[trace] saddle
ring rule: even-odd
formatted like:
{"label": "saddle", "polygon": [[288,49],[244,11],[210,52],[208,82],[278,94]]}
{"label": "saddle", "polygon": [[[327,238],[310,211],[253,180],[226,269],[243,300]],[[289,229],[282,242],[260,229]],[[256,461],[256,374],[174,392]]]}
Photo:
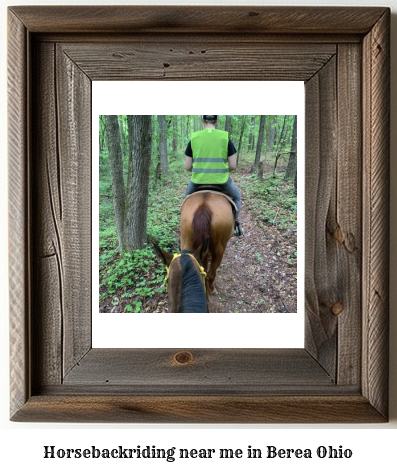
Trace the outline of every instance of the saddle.
{"label": "saddle", "polygon": [[209,191],[218,192],[223,194],[227,194],[222,188],[222,186],[214,184],[200,184],[195,192],[202,191]]}
{"label": "saddle", "polygon": [[238,210],[236,205],[231,197],[224,191],[223,191],[221,187],[216,185],[199,185],[197,190],[191,194],[185,197],[184,201],[183,201],[181,207],[185,201],[190,197],[197,193],[213,193],[222,195],[224,197],[230,202],[234,216]]}

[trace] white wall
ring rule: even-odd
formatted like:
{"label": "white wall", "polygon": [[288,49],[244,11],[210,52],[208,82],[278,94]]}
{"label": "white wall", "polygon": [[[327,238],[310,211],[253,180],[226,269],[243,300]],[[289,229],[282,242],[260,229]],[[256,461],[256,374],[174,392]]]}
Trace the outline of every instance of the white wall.
{"label": "white wall", "polygon": [[[6,347],[8,340],[7,253],[7,183],[6,138],[6,6],[21,4],[41,5],[110,4],[110,0],[98,1],[27,1],[8,2],[1,0],[0,16],[1,52],[0,61],[0,100],[1,106],[0,123],[0,219],[2,223],[0,241],[0,345],[1,351],[0,374],[1,385],[0,396],[0,428],[4,435],[0,449],[0,464],[12,458],[14,467],[31,464],[33,469],[49,466],[53,469],[93,467],[92,461],[70,460],[43,460],[43,445],[74,448],[94,445],[103,447],[144,445],[208,448],[226,447],[245,448],[249,445],[259,448],[274,444],[286,448],[309,448],[321,445],[342,446],[354,450],[352,459],[337,460],[338,468],[357,466],[383,466],[388,468],[396,461],[393,448],[397,442],[397,327],[397,249],[395,245],[391,247],[391,328],[390,421],[387,425],[363,426],[294,426],[214,427],[179,427],[121,426],[69,425],[17,424],[8,422],[8,364]],[[392,11],[392,23],[391,118],[392,122],[391,135],[391,241],[397,240],[397,164],[395,158],[397,151],[397,0],[339,0],[336,4],[322,0],[301,2],[279,1],[268,2],[272,5],[345,6],[389,6]],[[131,4],[264,5],[267,2],[211,1],[172,2],[159,0],[155,2],[143,1],[119,1],[118,4]],[[150,462],[129,463],[122,460],[111,464],[99,460],[94,463],[96,469],[107,469],[111,466],[115,469],[149,469]],[[271,460],[272,469],[290,466],[296,468],[318,466],[318,460]],[[250,461],[230,460],[226,467],[232,469],[263,469],[266,464],[259,460]],[[224,461],[220,463],[214,460],[189,460],[189,470],[203,465],[221,468],[226,466]],[[176,469],[186,469],[186,464],[175,462],[164,465]],[[321,466],[334,466],[334,460],[320,460]],[[113,429],[103,434],[102,428]],[[156,469],[164,464],[156,461]]]}

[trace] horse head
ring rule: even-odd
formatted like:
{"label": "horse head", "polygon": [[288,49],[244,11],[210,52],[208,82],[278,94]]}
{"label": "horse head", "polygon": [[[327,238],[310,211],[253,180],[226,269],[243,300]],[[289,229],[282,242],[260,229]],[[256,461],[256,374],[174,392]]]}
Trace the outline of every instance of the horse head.
{"label": "horse head", "polygon": [[206,282],[205,278],[206,274],[203,265],[208,253],[209,236],[205,240],[194,252],[184,251],[178,254],[171,254],[160,248],[157,244],[153,244],[156,252],[161,261],[166,265],[167,271],[166,281],[168,294],[169,312],[178,313],[207,312],[207,299],[205,286]]}

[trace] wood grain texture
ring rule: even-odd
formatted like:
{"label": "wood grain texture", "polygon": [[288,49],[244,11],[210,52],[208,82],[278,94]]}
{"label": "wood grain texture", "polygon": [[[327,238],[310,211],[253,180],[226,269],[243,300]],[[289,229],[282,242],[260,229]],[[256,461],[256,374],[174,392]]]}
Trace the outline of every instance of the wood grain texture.
{"label": "wood grain texture", "polygon": [[[382,8],[286,8],[128,7],[13,7],[9,13],[10,220],[11,306],[11,418],[20,421],[167,422],[293,423],[334,422],[381,422],[387,419],[388,249],[388,184],[389,10]],[[307,101],[306,250],[306,349],[297,351],[241,350],[193,350],[183,366],[176,361],[176,350],[90,350],[91,292],[90,217],[91,168],[90,119],[91,79],[169,80],[219,78],[221,70],[233,70],[244,64],[245,73],[237,77],[242,80],[268,80],[277,77],[305,81]],[[356,35],[366,35],[362,44]]]}
{"label": "wood grain texture", "polygon": [[308,350],[323,366],[333,378],[336,374],[337,342],[337,319],[331,310],[340,297],[338,293],[338,263],[336,253],[337,240],[329,236],[335,226],[336,213],[335,202],[335,186],[337,158],[336,112],[337,108],[336,93],[336,58],[334,57],[306,84],[306,110],[305,187],[305,296],[306,314],[305,345]]}
{"label": "wood grain texture", "polygon": [[257,397],[237,396],[233,397],[217,396],[198,396],[192,397],[175,395],[171,397],[166,396],[144,397],[131,395],[104,396],[92,394],[88,396],[81,395],[47,396],[32,397],[28,403],[18,411],[13,420],[17,421],[64,422],[115,423],[119,422],[136,423],[234,423],[322,423],[326,422],[339,423],[378,423],[386,420],[377,412],[365,398],[353,395],[336,397],[332,396],[311,396]]}
{"label": "wood grain texture", "polygon": [[[90,317],[91,301],[91,157],[91,135],[90,96],[91,84],[87,77],[52,43],[37,43],[34,50],[36,67],[34,95],[36,100],[34,125],[35,145],[34,178],[36,182],[33,201],[35,245],[34,270],[40,281],[37,285],[39,289],[34,291],[35,313],[41,313],[34,323],[33,345],[38,359],[35,375],[37,385],[50,384],[61,384],[63,377],[91,347]],[[85,123],[87,127],[82,128],[81,123]]]}
{"label": "wood grain texture", "polygon": [[362,181],[363,168],[362,151],[362,109],[361,102],[362,54],[360,45],[339,45],[337,69],[338,73],[337,104],[337,125],[338,145],[335,205],[335,218],[329,230],[329,236],[336,240],[335,249],[337,253],[338,264],[336,269],[338,276],[336,298],[333,307],[333,315],[338,319],[338,329],[337,384],[359,384],[361,376],[362,336],[361,326],[362,312],[362,260],[363,252],[362,229],[362,202],[363,198]]}
{"label": "wood grain texture", "polygon": [[54,44],[34,45],[34,57],[37,64],[33,92],[35,98],[33,126],[32,133],[35,137],[33,147],[34,161],[32,167],[32,178],[36,182],[32,196],[33,226],[34,242],[33,271],[36,281],[32,296],[34,309],[32,315],[32,349],[36,355],[33,366],[34,391],[39,384],[60,384],[63,376],[62,361],[63,339],[63,310],[64,312],[62,257],[63,253],[61,228],[58,217],[62,203],[58,174],[59,167],[57,135],[58,137],[54,62],[55,58]]}
{"label": "wood grain texture", "polygon": [[8,51],[8,116],[9,188],[9,292],[10,314],[10,385],[11,393],[10,404],[11,414],[15,413],[27,400],[30,394],[30,376],[29,372],[30,354],[29,348],[30,278],[29,272],[30,254],[29,196],[28,129],[26,118],[28,111],[28,105],[27,58],[29,45],[26,29],[11,12],[8,16],[8,36],[10,45]]}
{"label": "wood grain texture", "polygon": [[143,390],[152,392],[167,391],[171,388],[180,392],[188,393],[221,389],[225,393],[259,393],[270,386],[275,390],[289,386],[328,386],[334,384],[333,379],[324,370],[304,349],[228,349],[197,349],[189,350],[189,362],[179,363],[177,359],[179,349],[94,349],[87,354],[64,379],[63,385],[78,388],[85,385],[103,387],[102,391],[119,386],[128,386],[134,391]]}
{"label": "wood grain texture", "polygon": [[[91,347],[91,266],[91,97],[91,80],[63,52],[61,47],[56,47],[56,57],[57,117],[59,164],[60,191],[63,207],[59,218],[62,230],[62,244],[63,254],[62,267],[64,280],[62,296],[64,300],[65,308],[63,313],[64,343],[63,360],[64,376]],[[52,174],[55,184],[57,175]]]}
{"label": "wood grain texture", "polygon": [[306,195],[306,347],[334,377],[337,384],[359,384],[361,372],[361,271],[362,249],[361,231],[362,225],[362,165],[361,102],[361,53],[359,45],[339,45],[338,52],[306,86],[307,104]]}
{"label": "wood grain texture", "polygon": [[389,133],[390,103],[390,38],[389,34],[390,12],[386,11],[364,40],[364,71],[363,84],[364,108],[363,139],[364,171],[364,209],[363,236],[366,242],[363,258],[364,263],[363,276],[363,335],[364,353],[362,374],[363,376],[363,392],[386,417],[388,409],[388,365],[389,325],[388,321],[389,309],[389,167],[390,137]]}
{"label": "wood grain texture", "polygon": [[231,33],[235,34],[251,32],[260,34],[285,33],[311,34],[316,33],[324,34],[365,33],[370,31],[375,21],[383,15],[384,7],[367,8],[353,7],[262,7],[258,6],[246,7],[220,6],[205,7],[195,6],[154,6],[134,7],[133,14],[130,6],[90,6],[72,7],[68,6],[50,7],[36,7],[20,6],[11,8],[31,32],[102,33],[168,33],[172,32],[185,33]]}
{"label": "wood grain texture", "polygon": [[221,39],[215,37],[210,41],[204,39],[198,43],[191,42],[187,39],[181,44],[164,36],[159,44],[153,44],[151,40],[131,38],[127,44],[102,43],[96,44],[65,44],[64,53],[93,80],[241,80],[294,80],[307,81],[323,67],[336,52],[335,44],[308,44],[302,45],[290,44],[264,44],[259,48],[255,47],[256,42],[247,42],[242,44],[237,36],[226,36]]}

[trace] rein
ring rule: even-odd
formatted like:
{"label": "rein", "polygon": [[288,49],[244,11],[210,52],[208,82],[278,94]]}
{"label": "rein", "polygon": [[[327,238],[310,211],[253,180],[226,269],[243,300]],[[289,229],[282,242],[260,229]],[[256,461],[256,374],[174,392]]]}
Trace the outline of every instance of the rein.
{"label": "rein", "polygon": [[[183,253],[190,256],[198,266],[202,279],[204,290],[205,293],[206,291],[206,287],[205,280],[207,276],[207,274],[204,269],[193,255],[194,254],[188,253]],[[167,271],[165,279],[166,288],[166,292],[168,292],[168,283],[171,265],[176,259],[182,256],[182,253],[175,253],[173,257],[169,266],[166,266],[166,271]]]}

